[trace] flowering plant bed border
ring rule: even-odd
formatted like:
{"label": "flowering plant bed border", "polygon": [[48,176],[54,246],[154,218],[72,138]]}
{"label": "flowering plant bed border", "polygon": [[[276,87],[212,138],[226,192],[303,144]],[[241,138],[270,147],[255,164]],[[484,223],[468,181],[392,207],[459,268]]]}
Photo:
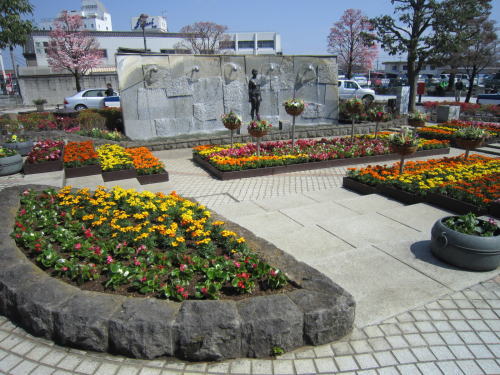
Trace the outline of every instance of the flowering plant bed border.
{"label": "flowering plant bed border", "polygon": [[92,165],[86,165],[79,167],[72,167],[70,168],[66,167],[64,168],[65,172],[65,177],[68,178],[72,178],[81,177],[100,174],[102,173],[102,169],[101,169],[100,165],[94,164],[90,164]]}
{"label": "flowering plant bed border", "polygon": [[135,169],[124,169],[122,170],[106,171],[102,171],[102,177],[105,182],[114,181],[118,180],[135,178],[137,177],[137,173]]}
{"label": "flowering plant bed border", "polygon": [[[26,258],[5,229],[0,234],[0,313],[18,322],[22,327],[35,334],[55,341],[59,344],[102,352],[109,351],[133,357],[150,359],[160,356],[175,356],[191,360],[218,360],[241,357],[269,357],[273,346],[288,350],[305,345],[320,345],[339,339],[350,332],[354,323],[355,302],[351,295],[320,272],[287,254],[238,225],[227,222],[229,229],[237,231],[249,241],[262,258],[280,268],[301,287],[290,292],[267,296],[253,297],[242,300],[191,300],[177,302],[147,298],[129,298],[118,295],[84,291],[49,276]],[[0,216],[0,228],[14,228],[20,193],[27,189],[44,190],[47,186],[25,185],[5,189],[0,192],[0,209],[7,214]]]}
{"label": "flowering plant bed border", "polygon": [[168,172],[164,170],[163,172],[154,174],[139,175],[138,173],[137,178],[138,181],[141,185],[165,182],[169,181],[169,177]]}
{"label": "flowering plant bed border", "polygon": [[497,204],[493,203],[487,209],[483,209],[472,204],[465,202],[437,193],[429,193],[424,196],[407,192],[403,190],[384,184],[380,184],[373,186],[366,184],[349,177],[343,177],[343,186],[348,189],[352,190],[364,195],[373,193],[377,193],[396,200],[406,204],[426,203],[460,214],[465,214],[471,212],[480,215],[488,213],[495,217],[500,218],[500,211]]}
{"label": "flowering plant bed border", "polygon": [[23,170],[25,175],[58,171],[63,169],[63,162],[60,158],[60,160],[52,160],[39,163],[29,163],[25,162],[23,166]]}
{"label": "flowering plant bed border", "polygon": [[[399,155],[395,154],[390,154],[338,159],[292,164],[262,168],[248,169],[237,171],[221,171],[209,162],[197,154],[193,154],[193,161],[212,175],[217,178],[223,180],[266,176],[284,173],[288,173],[316,169],[351,165],[355,164],[390,161],[399,160]],[[449,154],[450,148],[441,148],[439,149],[431,149],[418,151],[407,158],[423,157]]]}

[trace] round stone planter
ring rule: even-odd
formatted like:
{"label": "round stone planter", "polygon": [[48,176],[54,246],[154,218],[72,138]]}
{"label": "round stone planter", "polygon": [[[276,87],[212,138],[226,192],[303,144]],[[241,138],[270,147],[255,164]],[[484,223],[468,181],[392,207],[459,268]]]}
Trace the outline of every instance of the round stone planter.
{"label": "round stone planter", "polygon": [[417,119],[410,119],[409,117],[408,121],[408,125],[409,125],[413,127],[421,127],[425,125],[425,120]]}
{"label": "round stone planter", "polygon": [[437,221],[434,225],[431,231],[431,252],[438,258],[452,265],[470,270],[479,271],[488,271],[496,269],[500,263],[500,236],[484,237],[464,234],[451,229],[444,225],[444,221],[450,217],[446,217]]}
{"label": "round stone planter", "polygon": [[25,141],[27,142],[23,142],[5,143],[4,142],[3,147],[11,149],[16,150],[20,155],[25,156],[29,154],[33,147],[33,142],[31,141]]}
{"label": "round stone planter", "polygon": [[303,112],[304,108],[305,107],[289,107],[285,106],[285,110],[287,113],[288,114],[292,116],[298,116]]}
{"label": "round stone planter", "polygon": [[20,172],[23,166],[23,161],[22,157],[18,154],[16,154],[11,156],[0,158],[0,176],[8,175]]}

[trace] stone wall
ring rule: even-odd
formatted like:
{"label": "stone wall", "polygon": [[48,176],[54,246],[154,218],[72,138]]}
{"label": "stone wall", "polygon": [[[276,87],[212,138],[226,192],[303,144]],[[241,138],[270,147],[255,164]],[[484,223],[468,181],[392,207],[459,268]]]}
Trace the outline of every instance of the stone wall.
{"label": "stone wall", "polygon": [[[41,98],[46,99],[49,105],[63,104],[65,97],[71,96],[76,93],[76,85],[74,77],[69,74],[60,74],[52,73],[48,70],[43,72],[32,72],[25,68],[21,69],[19,83],[23,99],[23,105],[33,105],[33,100]],[[82,89],[97,88],[106,88],[106,83],[110,82],[115,89],[118,85],[117,73],[94,73],[82,77],[80,82]]]}
{"label": "stone wall", "polygon": [[[248,98],[248,82],[252,69],[257,69],[262,91],[262,101],[260,109],[261,118],[268,120],[277,127],[280,122],[290,122],[292,117],[287,115],[282,104],[286,99],[295,97],[304,99],[308,105],[302,115],[297,118],[297,125],[333,124],[337,122],[338,114],[337,64],[335,56],[272,56],[182,55],[156,56],[136,54],[118,54],[117,59],[117,68],[126,135],[133,139],[148,139],[186,134],[213,133],[224,129],[219,116],[232,110],[241,116],[246,123],[250,120],[250,104]],[[244,126],[241,131],[247,132]]]}

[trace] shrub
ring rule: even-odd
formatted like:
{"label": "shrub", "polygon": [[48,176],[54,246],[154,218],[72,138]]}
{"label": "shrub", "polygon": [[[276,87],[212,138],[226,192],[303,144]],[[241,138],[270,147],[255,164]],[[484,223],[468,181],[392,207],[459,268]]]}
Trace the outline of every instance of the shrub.
{"label": "shrub", "polygon": [[106,108],[91,110],[97,113],[106,118],[106,128],[112,131],[117,130],[123,133],[123,120],[121,108],[106,107]]}
{"label": "shrub", "polygon": [[106,129],[106,118],[98,113],[90,110],[84,110],[79,113],[77,118],[81,130],[90,130],[94,128],[101,129]]}
{"label": "shrub", "polygon": [[[18,120],[23,126],[25,130],[35,130],[56,129],[58,127],[55,123],[55,119],[52,113],[46,112],[32,112],[34,113],[29,113],[18,116]],[[42,129],[40,127],[42,124]]]}

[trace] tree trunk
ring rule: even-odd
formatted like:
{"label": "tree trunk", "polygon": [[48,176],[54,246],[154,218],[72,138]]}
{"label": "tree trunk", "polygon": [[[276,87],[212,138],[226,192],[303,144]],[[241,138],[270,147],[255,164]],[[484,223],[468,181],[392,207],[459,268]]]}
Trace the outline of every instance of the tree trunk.
{"label": "tree trunk", "polygon": [[76,91],[79,92],[83,90],[81,90],[80,79],[80,74],[77,72],[73,73],[73,74],[75,78],[76,87]]}
{"label": "tree trunk", "polygon": [[415,62],[414,60],[410,60],[410,56],[407,61],[408,73],[408,81],[410,89],[410,93],[408,110],[410,112],[415,112],[416,93],[417,79],[418,75],[418,71],[415,67]]}
{"label": "tree trunk", "polygon": [[469,103],[472,96],[473,86],[474,80],[477,74],[477,69],[474,65],[471,73],[469,77],[469,85],[466,96],[465,102],[468,103]]}
{"label": "tree trunk", "polygon": [[12,67],[13,73],[11,76],[11,82],[13,91],[14,89],[14,83],[13,85],[14,79],[14,75],[16,76],[16,80],[18,79],[17,75],[17,71],[14,56],[13,49],[14,49],[12,45],[10,45],[9,48],[11,60]]}

